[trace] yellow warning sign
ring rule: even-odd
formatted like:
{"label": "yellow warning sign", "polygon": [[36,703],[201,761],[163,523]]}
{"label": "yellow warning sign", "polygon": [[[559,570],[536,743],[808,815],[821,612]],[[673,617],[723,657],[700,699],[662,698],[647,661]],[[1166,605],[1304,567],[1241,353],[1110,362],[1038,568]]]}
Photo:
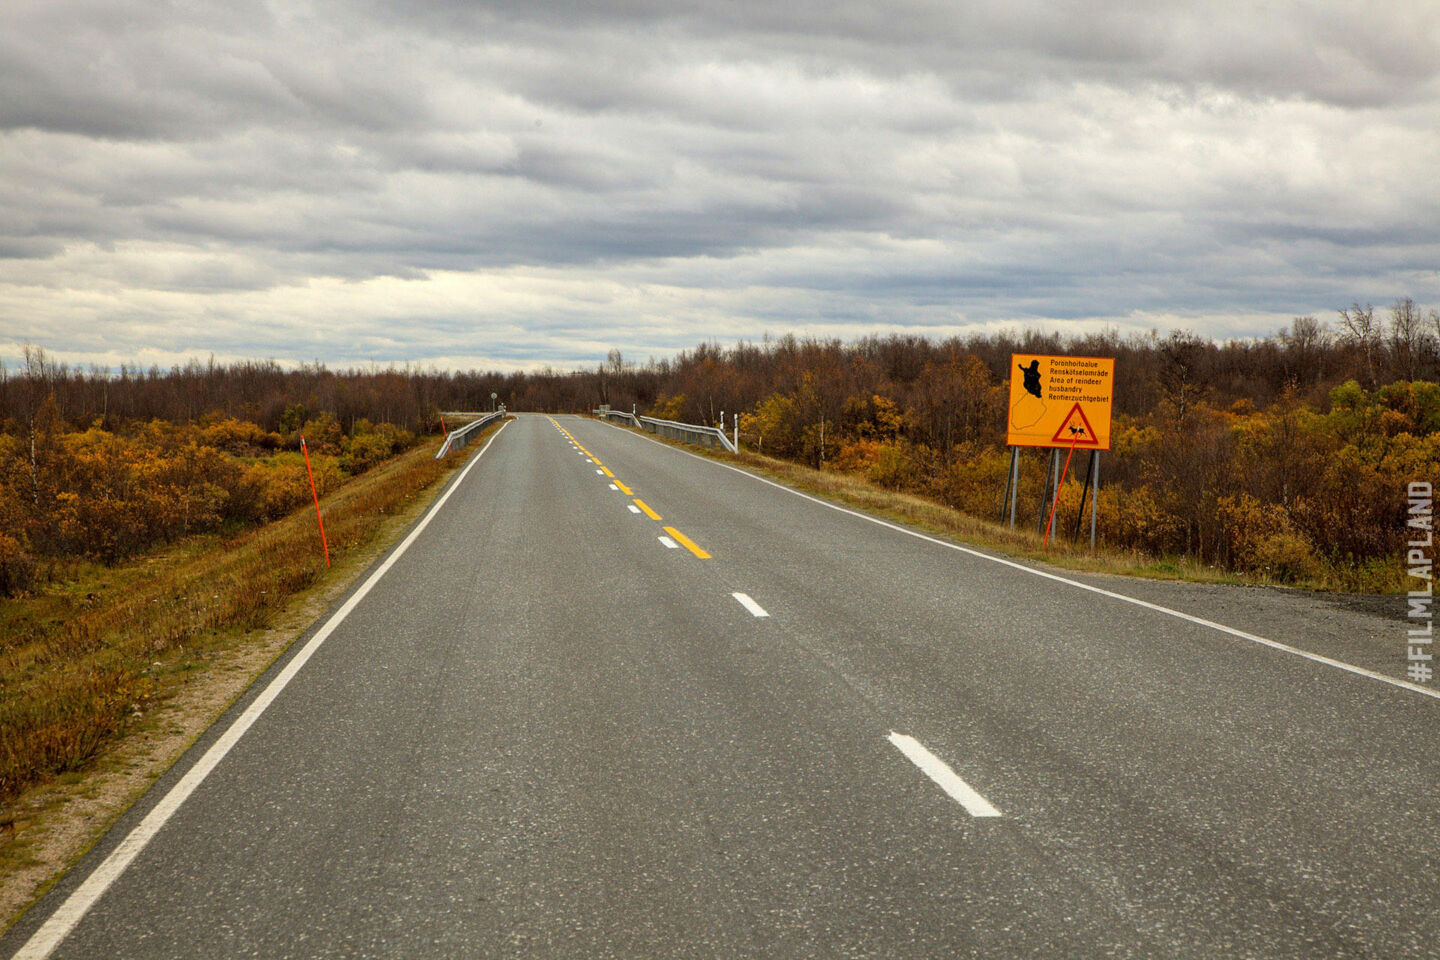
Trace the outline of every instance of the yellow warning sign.
{"label": "yellow warning sign", "polygon": [[1060,447],[1109,450],[1110,441],[1114,370],[1114,358],[1075,357],[1012,354],[1006,443],[1015,446]]}

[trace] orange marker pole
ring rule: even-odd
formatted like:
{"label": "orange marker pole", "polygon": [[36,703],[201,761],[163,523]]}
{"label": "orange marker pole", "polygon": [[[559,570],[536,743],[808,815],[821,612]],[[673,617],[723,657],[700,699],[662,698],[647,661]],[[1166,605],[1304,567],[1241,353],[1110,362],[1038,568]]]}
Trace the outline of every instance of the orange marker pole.
{"label": "orange marker pole", "polygon": [[331,565],[325,533],[318,500],[318,494],[313,477],[306,441],[302,434],[301,439],[302,449],[304,453],[308,476],[312,491],[312,496],[314,500],[318,524],[327,567]]}
{"label": "orange marker pole", "polygon": [[1052,530],[1054,518],[1060,495],[1068,470],[1074,450],[1079,438],[1077,434],[1068,453],[1059,483],[1057,486],[1044,537],[1042,541],[1042,549],[1048,547],[1048,540]]}
{"label": "orange marker pole", "polygon": [[446,427],[443,415],[439,417],[442,428],[442,435],[448,439],[448,430]]}

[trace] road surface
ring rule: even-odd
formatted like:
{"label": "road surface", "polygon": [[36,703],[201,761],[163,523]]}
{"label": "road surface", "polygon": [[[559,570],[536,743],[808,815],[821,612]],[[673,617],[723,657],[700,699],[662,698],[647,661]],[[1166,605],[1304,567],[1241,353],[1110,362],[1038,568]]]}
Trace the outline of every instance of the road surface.
{"label": "road surface", "polygon": [[1112,595],[884,526],[628,431],[580,418],[527,415],[506,426],[456,479],[410,537],[323,618],[0,944],[0,956],[75,958],[544,957],[1440,957],[1440,698]]}

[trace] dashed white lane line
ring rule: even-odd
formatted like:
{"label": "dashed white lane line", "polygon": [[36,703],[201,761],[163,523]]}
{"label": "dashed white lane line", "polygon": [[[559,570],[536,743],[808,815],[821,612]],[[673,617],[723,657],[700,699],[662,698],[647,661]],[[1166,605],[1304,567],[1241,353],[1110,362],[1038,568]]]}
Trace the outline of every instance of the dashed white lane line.
{"label": "dashed white lane line", "polygon": [[632,504],[628,504],[628,509],[633,513],[638,515],[642,512],[639,507]]}
{"label": "dashed white lane line", "polygon": [[953,799],[959,803],[974,817],[1001,817],[1002,813],[965,782],[943,761],[912,737],[892,731],[887,739]]}
{"label": "dashed white lane line", "polygon": [[745,593],[736,592],[731,595],[755,617],[760,618],[765,618],[770,615],[755,601]]}
{"label": "dashed white lane line", "polygon": [[[609,488],[613,491],[617,491],[618,493],[618,489],[619,489],[617,485],[613,483],[611,483],[610,485],[609,483]],[[637,507],[636,509],[635,507],[635,512],[639,512]]]}
{"label": "dashed white lane line", "polygon": [[603,470],[598,469],[595,471],[597,475],[603,475]]}
{"label": "dashed white lane line", "polygon": [[660,536],[658,539],[663,545],[670,549],[679,549],[679,544],[667,536]]}

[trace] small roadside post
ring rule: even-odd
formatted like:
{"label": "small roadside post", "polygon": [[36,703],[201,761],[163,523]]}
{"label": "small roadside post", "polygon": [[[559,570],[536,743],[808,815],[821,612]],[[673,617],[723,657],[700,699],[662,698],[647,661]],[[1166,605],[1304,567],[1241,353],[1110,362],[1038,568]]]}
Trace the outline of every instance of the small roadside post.
{"label": "small roadside post", "polygon": [[300,439],[307,469],[307,474],[312,491],[321,541],[327,568],[331,566],[330,557],[328,551],[328,547],[318,500],[318,494],[314,480],[306,441],[303,434]]}

